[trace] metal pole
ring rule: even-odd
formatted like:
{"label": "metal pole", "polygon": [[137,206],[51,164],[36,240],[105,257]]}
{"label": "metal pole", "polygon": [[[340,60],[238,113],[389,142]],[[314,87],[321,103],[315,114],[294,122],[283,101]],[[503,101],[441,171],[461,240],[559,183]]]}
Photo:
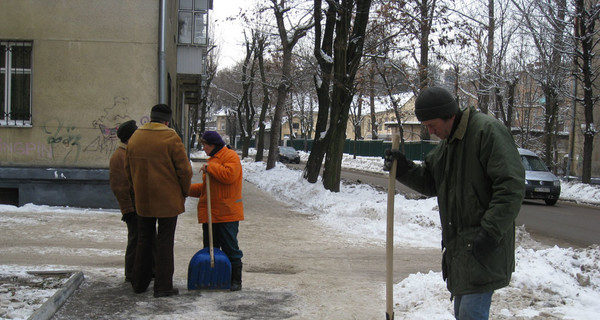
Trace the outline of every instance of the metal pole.
{"label": "metal pole", "polygon": [[159,41],[158,64],[159,73],[158,75],[159,103],[164,104],[170,105],[170,100],[168,103],[166,100],[167,95],[166,82],[166,28],[165,24],[166,22],[166,0],[160,0],[159,17]]}

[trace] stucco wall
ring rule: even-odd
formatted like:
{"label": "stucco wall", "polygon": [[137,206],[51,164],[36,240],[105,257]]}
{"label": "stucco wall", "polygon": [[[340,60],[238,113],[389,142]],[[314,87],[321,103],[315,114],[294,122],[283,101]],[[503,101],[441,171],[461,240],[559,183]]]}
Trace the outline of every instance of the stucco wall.
{"label": "stucco wall", "polygon": [[[55,166],[66,167],[107,168],[109,158],[117,144],[116,129],[120,123],[130,119],[138,121],[138,125],[148,121],[149,110],[158,100],[157,60],[159,0],[102,0],[64,0],[58,1],[36,0],[1,0],[0,5],[0,40],[33,40],[32,75],[32,127],[12,127],[0,126],[0,166]],[[169,69],[175,69],[171,62]]]}

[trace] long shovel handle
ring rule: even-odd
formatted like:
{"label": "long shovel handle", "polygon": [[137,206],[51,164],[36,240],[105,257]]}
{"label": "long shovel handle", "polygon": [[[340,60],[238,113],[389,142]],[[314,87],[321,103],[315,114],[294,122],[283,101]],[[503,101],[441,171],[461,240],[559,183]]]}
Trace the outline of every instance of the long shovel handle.
{"label": "long shovel handle", "polygon": [[[387,206],[387,217],[386,240],[386,320],[394,320],[393,303],[393,258],[394,236],[394,209],[395,187],[397,164],[397,160],[394,160],[390,169],[389,176]],[[394,134],[392,142],[392,149],[398,149],[399,145],[399,134]]]}
{"label": "long shovel handle", "polygon": [[208,220],[209,245],[210,261],[211,268],[214,268],[214,258],[213,239],[212,220],[211,203],[210,186],[210,182],[209,173],[205,171],[206,181],[207,202]]}

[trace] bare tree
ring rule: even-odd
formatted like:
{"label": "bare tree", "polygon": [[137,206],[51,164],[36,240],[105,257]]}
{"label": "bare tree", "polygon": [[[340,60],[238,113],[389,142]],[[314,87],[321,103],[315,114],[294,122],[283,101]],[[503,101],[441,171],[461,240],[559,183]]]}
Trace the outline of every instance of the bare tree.
{"label": "bare tree", "polygon": [[325,154],[330,140],[330,136],[326,135],[331,105],[331,101],[330,92],[333,79],[333,37],[335,29],[336,13],[336,7],[333,3],[329,5],[325,15],[325,29],[322,24],[323,17],[322,0],[314,0],[314,55],[317,61],[317,72],[314,78],[318,104],[318,112],[315,130],[315,136],[311,152],[308,159],[304,170],[303,177],[311,183],[316,183],[318,179]]}
{"label": "bare tree", "polygon": [[[449,19],[448,8],[445,1],[441,0],[408,0],[406,1],[394,1],[384,2],[379,12],[381,17],[388,23],[392,23],[397,29],[395,33],[401,40],[397,49],[405,53],[405,56],[411,59],[413,63],[405,63],[404,65],[408,67],[416,64],[416,69],[417,78],[412,85],[414,85],[413,91],[417,94],[422,89],[431,84],[431,79],[429,73],[430,52],[437,46],[433,46],[432,35],[436,36],[435,42],[439,46],[444,46],[453,41],[450,31],[453,29],[454,22]],[[407,75],[413,72],[406,72]]]}
{"label": "bare tree", "polygon": [[396,123],[398,127],[400,138],[400,147],[402,151],[404,151],[405,145],[405,140],[402,122],[407,116],[404,112],[401,112],[402,105],[400,103],[400,98],[395,94],[399,92],[398,85],[401,85],[403,77],[401,76],[400,67],[393,63],[393,61],[388,61],[390,62],[381,66],[377,65],[377,71],[381,78],[396,119]]}
{"label": "bare tree", "polygon": [[209,89],[216,75],[218,64],[218,59],[219,49],[214,44],[211,36],[210,39],[210,43],[205,62],[205,73],[203,81],[201,81],[201,91],[199,103],[198,105],[192,105],[190,110],[191,134],[192,138],[191,142],[193,147],[195,144],[195,140],[198,133],[202,133],[206,131],[206,120],[207,112],[212,102],[211,93],[212,93]]}
{"label": "bare tree", "polygon": [[240,132],[240,136],[242,140],[242,158],[248,157],[248,151],[253,129],[255,110],[252,97],[253,93],[255,73],[255,64],[256,58],[255,51],[257,39],[257,32],[251,32],[251,39],[248,39],[245,33],[245,41],[246,55],[242,67],[241,81],[242,85],[242,96],[238,103],[237,110]]}
{"label": "bare tree", "polygon": [[258,64],[262,93],[262,104],[258,122],[258,133],[256,136],[256,146],[257,152],[255,157],[255,161],[261,161],[263,160],[265,129],[266,116],[270,106],[270,87],[267,81],[264,58],[266,46],[268,45],[267,38],[264,32],[257,34],[256,53]]}
{"label": "bare tree", "polygon": [[[315,81],[319,103],[319,112],[313,148],[307,164],[304,176],[310,182],[315,182],[318,175],[322,159],[326,153],[323,175],[323,183],[325,188],[338,193],[341,175],[341,162],[342,158],[350,107],[354,92],[354,82],[361,60],[371,5],[371,0],[361,0],[353,1],[345,0],[328,2],[324,33],[321,28],[322,12],[322,4],[321,0],[315,0],[314,5],[315,15],[315,56],[321,69]],[[329,115],[329,121],[327,131],[323,122]],[[329,86],[333,87],[329,93]]]}
{"label": "bare tree", "polygon": [[268,157],[266,166],[267,170],[273,168],[277,159],[277,145],[278,147],[281,131],[281,125],[282,115],[288,93],[291,85],[292,51],[299,40],[306,35],[307,31],[313,27],[312,16],[301,16],[297,25],[291,26],[286,26],[287,13],[291,10],[287,5],[285,0],[271,0],[272,4],[272,9],[276,19],[280,41],[282,58],[281,71],[281,77],[277,89],[277,98],[271,126]]}
{"label": "bare tree", "polygon": [[362,108],[363,110],[363,103],[362,94],[360,90],[358,90],[358,96],[356,100],[351,103],[349,119],[352,125],[352,129],[354,133],[353,159],[356,159],[357,155],[357,146],[358,142],[357,141],[362,139],[361,132],[361,125],[363,121]]}
{"label": "bare tree", "polygon": [[600,74],[598,64],[594,57],[598,49],[598,42],[600,39],[597,34],[596,23],[600,17],[600,5],[596,2],[590,2],[582,0],[575,0],[575,40],[577,46],[575,52],[576,75],[582,84],[583,98],[579,100],[583,103],[584,111],[584,122],[583,135],[584,139],[583,158],[582,182],[587,183],[591,183],[593,143],[597,130],[594,125],[593,113],[595,104],[599,100],[599,96],[595,92],[597,79]]}
{"label": "bare tree", "polygon": [[564,79],[568,78],[569,69],[565,61],[568,53],[568,42],[566,37],[567,15],[566,0],[540,1],[512,0],[519,12],[521,21],[529,36],[537,53],[535,64],[530,64],[529,74],[535,78],[541,87],[545,98],[544,108],[545,136],[543,155],[544,161],[555,169],[557,161],[554,156],[559,109],[565,92],[568,92]]}

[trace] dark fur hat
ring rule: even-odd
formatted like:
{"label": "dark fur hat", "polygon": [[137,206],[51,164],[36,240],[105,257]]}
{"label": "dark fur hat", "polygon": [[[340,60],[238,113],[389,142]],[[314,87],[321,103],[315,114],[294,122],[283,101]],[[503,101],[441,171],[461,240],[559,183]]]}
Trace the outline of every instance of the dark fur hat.
{"label": "dark fur hat", "polygon": [[152,121],[161,121],[159,122],[169,121],[170,123],[172,113],[171,109],[168,105],[164,104],[157,104],[152,108],[150,117]]}
{"label": "dark fur hat", "polygon": [[117,130],[117,136],[123,143],[127,143],[129,139],[132,135],[137,129],[136,121],[134,120],[129,120],[119,125],[118,129]]}

